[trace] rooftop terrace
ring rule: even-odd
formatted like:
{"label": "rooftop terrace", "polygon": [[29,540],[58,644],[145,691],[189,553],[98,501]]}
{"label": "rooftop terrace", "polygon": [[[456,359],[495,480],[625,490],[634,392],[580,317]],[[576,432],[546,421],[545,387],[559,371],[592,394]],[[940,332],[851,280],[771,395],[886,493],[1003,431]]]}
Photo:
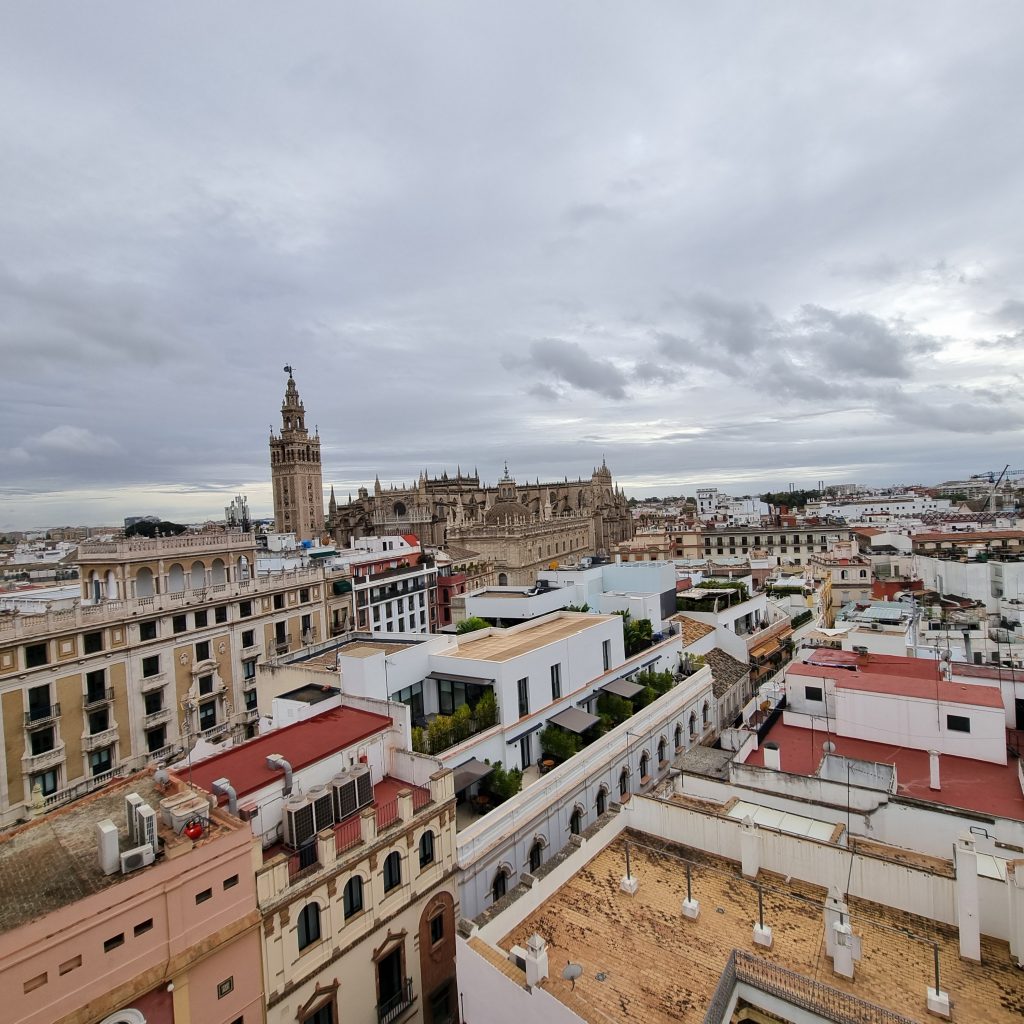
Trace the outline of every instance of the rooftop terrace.
{"label": "rooftop terrace", "polygon": [[564,640],[600,623],[614,620],[614,616],[584,613],[576,614],[561,614],[555,618],[528,624],[524,627],[498,632],[473,640],[471,634],[460,638],[458,650],[442,652],[448,657],[499,662],[511,660],[552,643]]}
{"label": "rooftop terrace", "polygon": [[[825,985],[870,1004],[883,1005],[913,1020],[926,1020],[925,988],[933,982],[933,942],[938,943],[942,985],[955,1003],[955,1019],[968,1024],[1018,1023],[1024,1013],[1024,975],[1010,965],[1007,944],[982,938],[982,964],[960,960],[955,929],[862,900],[850,901],[853,931],[863,938],[863,956],[851,981],[835,976],[824,949],[822,904],[827,893],[821,889],[762,872],[765,923],[774,929],[774,948],[753,953],[752,928],[759,914],[755,886],[740,877],[736,864],[647,836],[628,834],[611,844],[498,943],[505,951],[537,932],[548,942],[550,977],[543,984],[548,992],[585,1020],[600,1024],[635,1021],[649,1024],[702,1021],[733,950],[742,951],[754,976],[771,980],[814,1004],[826,997]],[[679,903],[686,897],[686,875],[680,856],[699,863],[692,870],[694,897],[701,901],[699,920],[682,920]],[[637,895],[630,897],[618,887],[625,870],[625,837],[657,849],[647,851],[631,844],[631,872],[640,881]],[[560,977],[567,960],[581,965],[584,971],[574,984]],[[878,1016],[841,1019],[875,1020]]]}

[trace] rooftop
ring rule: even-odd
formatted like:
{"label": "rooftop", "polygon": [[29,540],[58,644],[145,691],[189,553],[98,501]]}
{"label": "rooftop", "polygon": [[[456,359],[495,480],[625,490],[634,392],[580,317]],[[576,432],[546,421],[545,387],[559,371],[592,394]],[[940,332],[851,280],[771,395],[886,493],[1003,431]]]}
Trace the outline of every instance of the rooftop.
{"label": "rooftop", "polygon": [[191,781],[209,793],[213,781],[226,777],[240,797],[281,780],[281,773],[266,767],[266,757],[278,753],[297,771],[392,726],[392,718],[355,708],[343,707],[328,710],[310,718],[260,736],[196,764],[191,770]]}
{"label": "rooftop", "polygon": [[750,666],[738,660],[719,648],[714,648],[705,654],[705,658],[712,671],[713,679],[713,693],[716,698],[723,696],[733,685],[750,671]]}
{"label": "rooftop", "polygon": [[814,776],[823,758],[822,745],[827,740],[833,742],[837,754],[852,759],[895,765],[897,773],[897,795],[950,807],[972,810],[980,813],[1024,820],[1024,798],[1017,777],[1016,760],[1003,765],[943,754],[940,763],[941,790],[930,790],[929,755],[927,751],[829,734],[819,730],[784,724],[781,716],[762,739],[762,748],[751,753],[746,759],[745,764],[763,766],[763,743],[769,740],[779,745],[782,772],[810,776]]}
{"label": "rooftop", "polygon": [[854,671],[866,671],[876,674],[903,676],[912,676],[929,679],[939,678],[938,662],[921,658],[912,658],[900,655],[864,654],[830,648],[822,647],[810,650],[804,662],[810,665],[844,667]]}
{"label": "rooftop", "polygon": [[837,688],[865,692],[890,694],[896,696],[991,708],[1003,709],[1003,701],[999,688],[980,684],[966,684],[950,682],[939,678],[937,671],[929,677],[886,672],[850,671],[841,666],[797,664],[790,666],[786,677],[832,678]]}
{"label": "rooftop", "polygon": [[[504,949],[521,945],[535,932],[548,942],[550,975],[542,987],[586,1021],[603,1024],[609,1021],[660,1024],[701,1022],[732,950],[750,951],[752,926],[758,914],[756,889],[740,877],[737,864],[645,835],[625,835],[660,852],[631,845],[631,871],[640,884],[635,897],[620,891],[619,882],[625,873],[624,838],[620,836],[498,943]],[[774,948],[752,958],[769,972],[773,965],[803,977],[788,980],[808,993],[817,992],[810,979],[918,1020],[926,1018],[925,989],[933,979],[933,941],[938,943],[943,985],[956,1001],[956,1019],[969,1024],[1018,1023],[1024,1010],[1024,982],[1011,964],[1006,943],[982,938],[982,964],[960,960],[955,929],[859,899],[850,900],[851,923],[863,942],[863,954],[852,981],[834,975],[822,941],[824,890],[762,871],[765,923],[774,930]],[[686,876],[678,856],[698,863],[692,869],[694,897],[702,903],[698,921],[685,921],[680,917],[680,902],[686,895]],[[584,973],[573,984],[560,976],[567,960],[581,965]]]}
{"label": "rooftop", "polygon": [[474,639],[472,633],[459,638],[458,650],[443,652],[446,657],[501,662],[511,660],[545,646],[574,636],[598,624],[615,620],[615,616],[584,613],[562,613],[555,617],[508,630],[496,631],[490,635]]}
{"label": "rooftop", "polygon": [[714,627],[710,625],[691,618],[680,613],[672,616],[672,620],[680,623],[684,647],[691,645],[706,636],[715,632]]}
{"label": "rooftop", "polygon": [[[139,773],[109,785],[91,795],[0,836],[0,932],[6,932],[115,885],[127,876],[117,873],[108,876],[100,870],[95,825],[106,819],[112,820],[118,829],[122,852],[129,848],[124,803],[126,794],[137,793],[156,811],[160,801],[173,793],[175,788],[158,789],[150,773]],[[211,817],[212,827],[207,836],[229,826]]]}
{"label": "rooftop", "polygon": [[996,531],[923,532],[912,535],[912,540],[915,544],[928,543],[951,543],[960,545],[985,542],[997,540],[1024,540],[1024,531],[1016,530],[1000,530]]}

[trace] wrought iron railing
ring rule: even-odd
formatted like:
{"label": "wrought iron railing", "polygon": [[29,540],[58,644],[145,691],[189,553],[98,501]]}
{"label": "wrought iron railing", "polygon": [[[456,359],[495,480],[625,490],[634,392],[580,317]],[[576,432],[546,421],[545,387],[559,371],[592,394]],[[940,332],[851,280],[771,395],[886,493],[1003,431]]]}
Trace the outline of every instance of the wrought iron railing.
{"label": "wrought iron railing", "polygon": [[378,1024],[389,1024],[400,1016],[411,1004],[413,1000],[412,988],[413,983],[411,978],[407,978],[397,992],[388,999],[378,1004]]}

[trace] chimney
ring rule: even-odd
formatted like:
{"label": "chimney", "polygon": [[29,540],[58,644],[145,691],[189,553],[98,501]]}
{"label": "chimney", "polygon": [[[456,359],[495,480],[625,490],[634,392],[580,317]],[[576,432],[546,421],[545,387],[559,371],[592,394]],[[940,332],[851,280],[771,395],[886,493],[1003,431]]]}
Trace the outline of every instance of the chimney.
{"label": "chimney", "polygon": [[546,942],[535,932],[527,941],[525,963],[527,985],[533,987],[548,977],[548,956]]}
{"label": "chimney", "polygon": [[930,775],[929,788],[935,792],[941,790],[940,777],[940,753],[936,750],[929,750],[929,763]]}
{"label": "chimney", "polygon": [[781,753],[778,744],[773,741],[767,741],[763,747],[763,759],[764,767],[770,769],[777,771],[781,771]]}

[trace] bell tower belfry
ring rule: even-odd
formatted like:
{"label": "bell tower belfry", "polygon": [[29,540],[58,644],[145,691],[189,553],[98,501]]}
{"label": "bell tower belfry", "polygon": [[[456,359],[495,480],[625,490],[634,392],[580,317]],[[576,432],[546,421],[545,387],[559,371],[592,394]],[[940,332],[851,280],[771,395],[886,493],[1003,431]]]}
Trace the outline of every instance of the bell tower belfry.
{"label": "bell tower belfry", "polygon": [[293,366],[284,366],[288,379],[281,410],[282,422],[280,434],[276,436],[272,428],[269,442],[275,521],[277,532],[294,533],[299,540],[319,540],[324,532],[324,508],[319,433],[310,435],[305,424],[305,411],[293,377]]}

